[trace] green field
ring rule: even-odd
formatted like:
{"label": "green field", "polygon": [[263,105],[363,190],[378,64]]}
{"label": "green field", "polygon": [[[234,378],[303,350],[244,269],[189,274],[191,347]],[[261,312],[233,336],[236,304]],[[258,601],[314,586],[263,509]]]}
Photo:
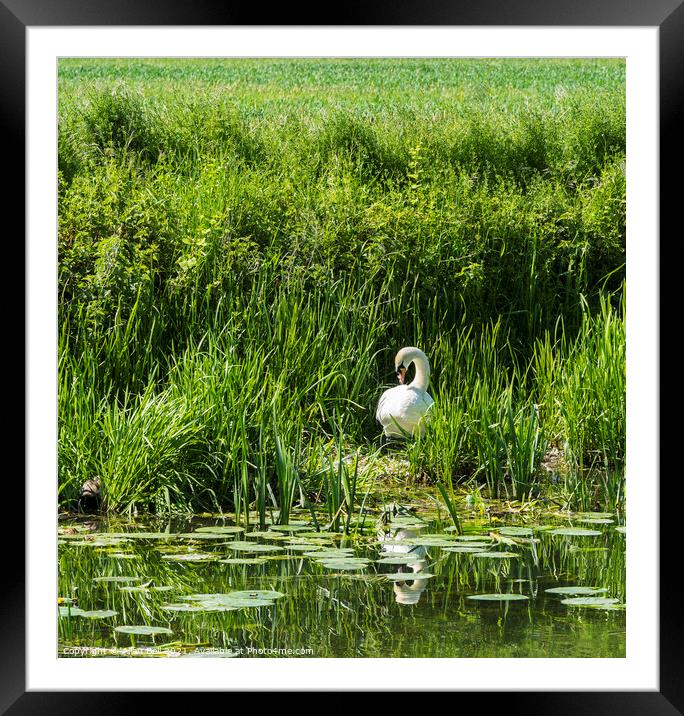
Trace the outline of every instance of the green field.
{"label": "green field", "polygon": [[[351,514],[374,484],[417,479],[440,487],[444,502],[454,500],[454,489],[513,499],[547,496],[570,508],[623,510],[625,438],[625,63],[621,60],[444,60],[440,59],[304,60],[73,60],[59,63],[59,495],[61,507],[72,506],[85,479],[99,476],[107,510],[263,510],[272,493],[284,521],[293,503]],[[435,408],[426,437],[389,453],[380,451],[374,413],[379,393],[393,381],[393,354],[404,345],[419,345],[430,358]]]}

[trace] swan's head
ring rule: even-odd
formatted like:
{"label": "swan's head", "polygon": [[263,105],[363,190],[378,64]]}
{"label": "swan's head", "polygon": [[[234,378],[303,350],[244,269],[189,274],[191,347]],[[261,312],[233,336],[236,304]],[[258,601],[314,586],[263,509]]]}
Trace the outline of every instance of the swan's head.
{"label": "swan's head", "polygon": [[404,347],[395,355],[395,371],[400,384],[404,384],[407,370],[411,363],[415,362],[419,363],[424,375],[428,377],[430,373],[429,363],[425,354],[419,349],[415,347]]}

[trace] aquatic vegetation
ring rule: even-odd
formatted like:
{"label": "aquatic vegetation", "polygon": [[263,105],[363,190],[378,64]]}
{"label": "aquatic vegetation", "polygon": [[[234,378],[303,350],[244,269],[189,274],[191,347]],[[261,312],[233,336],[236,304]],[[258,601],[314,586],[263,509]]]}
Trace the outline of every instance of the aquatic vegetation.
{"label": "aquatic vegetation", "polygon": [[228,545],[230,549],[237,551],[256,553],[264,553],[268,552],[272,553],[277,552],[283,552],[284,548],[276,545],[258,544],[257,543],[245,542],[241,543],[235,542]]}
{"label": "aquatic vegetation", "polygon": [[568,597],[560,602],[569,606],[591,608],[615,608],[619,600],[614,598],[592,597]]}
{"label": "aquatic vegetation", "polygon": [[99,619],[103,619],[113,617],[118,615],[118,612],[114,610],[109,610],[103,609],[101,610],[80,611],[79,615],[85,618]]}
{"label": "aquatic vegetation", "polygon": [[[598,496],[600,504],[611,510],[618,510],[624,499],[625,423],[626,417],[626,371],[625,298],[624,289],[612,298],[601,294],[598,309],[590,320],[583,321],[578,336],[571,343],[563,333],[562,324],[557,328],[553,347],[550,335],[535,344],[535,371],[537,375],[540,400],[545,406],[549,433],[554,441],[562,446],[565,466],[561,476],[564,481],[569,503],[584,510],[593,507]],[[583,309],[587,317],[591,313],[583,301]]]}
{"label": "aquatic vegetation", "polygon": [[394,565],[409,565],[422,560],[421,556],[409,553],[404,555],[399,555],[385,556],[375,561],[382,566],[383,564]]}
{"label": "aquatic vegetation", "polygon": [[431,579],[436,575],[420,570],[413,572],[383,573],[383,578],[393,582],[411,582]]}
{"label": "aquatic vegetation", "polygon": [[529,597],[525,595],[512,593],[501,593],[497,594],[482,594],[470,595],[465,598],[478,601],[503,601],[507,602],[514,601],[524,601],[529,600]]}
{"label": "aquatic vegetation", "polygon": [[219,558],[216,555],[208,553],[182,553],[178,554],[168,554],[162,555],[162,559],[177,562],[201,562],[215,560]]}
{"label": "aquatic vegetation", "polygon": [[196,535],[199,533],[222,534],[235,534],[245,532],[245,528],[233,525],[231,526],[221,525],[217,525],[213,526],[205,526],[197,528],[194,533],[186,533],[189,535]]}
{"label": "aquatic vegetation", "polygon": [[584,537],[599,536],[603,533],[597,530],[593,530],[585,528],[557,528],[549,531],[550,534],[563,536]]}
{"label": "aquatic vegetation", "polygon": [[172,630],[165,627],[141,625],[139,626],[133,626],[127,625],[115,627],[114,632],[139,636],[145,636],[168,635],[173,634]]}
{"label": "aquatic vegetation", "polygon": [[[566,656],[591,650],[596,656],[617,656],[625,654],[625,541],[611,524],[599,525],[600,536],[590,538],[601,550],[584,551],[585,536],[551,534],[567,521],[564,515],[529,513],[496,529],[521,543],[505,550],[495,546],[494,531],[474,517],[463,519],[464,535],[457,535],[418,507],[409,526],[386,525],[366,535],[315,534],[323,538],[314,550],[290,555],[291,559],[267,558],[226,558],[227,544],[206,541],[213,559],[198,563],[169,561],[155,548],[159,540],[134,539],[129,548],[138,559],[125,563],[133,568],[122,574],[116,563],[66,540],[59,550],[59,594],[58,615],[60,648],[74,644],[94,649],[82,656],[146,656],[138,641],[166,637],[178,640],[154,647],[163,656],[191,653],[200,645],[210,651],[224,650],[238,657],[260,656],[247,647],[266,646],[312,649],[303,656]],[[280,546],[294,535],[308,535],[307,509],[297,508],[291,516],[295,531],[267,530],[247,545]],[[172,522],[170,549],[179,548],[189,527],[180,517]],[[134,651],[123,652],[115,637],[131,637]],[[545,651],[538,651],[540,629],[547,637]],[[421,532],[428,543],[442,539],[446,544],[419,544]],[[107,522],[103,522],[94,534],[106,536]],[[129,525],[141,535],[142,525]],[[534,544],[528,541],[530,532],[536,535]],[[600,613],[605,619],[591,619]]]}
{"label": "aquatic vegetation", "polygon": [[481,558],[496,559],[505,559],[516,558],[520,556],[518,553],[502,551],[478,551],[473,553],[473,557]]}
{"label": "aquatic vegetation", "polygon": [[498,534],[508,536],[529,536],[533,534],[533,530],[531,528],[516,526],[498,527],[497,530]]}
{"label": "aquatic vegetation", "polygon": [[607,591],[607,588],[591,587],[576,585],[578,586],[572,586],[549,588],[545,590],[547,593],[569,595],[581,595],[598,594]]}
{"label": "aquatic vegetation", "polygon": [[361,570],[367,567],[370,562],[365,559],[348,557],[350,558],[340,558],[332,560],[326,559],[317,560],[317,563],[327,569],[334,570]]}

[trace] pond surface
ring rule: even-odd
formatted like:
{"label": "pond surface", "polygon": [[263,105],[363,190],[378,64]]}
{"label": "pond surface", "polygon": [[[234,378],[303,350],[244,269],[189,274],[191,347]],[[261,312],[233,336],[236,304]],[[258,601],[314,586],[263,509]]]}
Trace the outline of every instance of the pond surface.
{"label": "pond surface", "polygon": [[131,520],[61,516],[59,524],[59,657],[262,657],[625,657],[625,531],[617,516],[603,514],[557,515],[505,515],[501,518],[464,517],[462,535],[431,513],[408,507],[358,517],[352,536],[316,531],[307,512],[295,514],[290,526],[239,527],[228,519],[212,518]]}

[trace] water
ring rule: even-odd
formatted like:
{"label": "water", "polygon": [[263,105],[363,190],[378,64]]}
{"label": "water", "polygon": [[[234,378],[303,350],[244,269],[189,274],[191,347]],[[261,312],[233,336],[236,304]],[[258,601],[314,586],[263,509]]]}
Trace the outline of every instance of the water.
{"label": "water", "polygon": [[[389,516],[367,515],[357,536],[314,534],[305,513],[293,515],[295,532],[267,530],[265,535],[248,536],[255,528],[233,534],[213,534],[205,529],[234,522],[214,519],[124,521],[120,519],[85,520],[66,517],[60,520],[59,561],[59,656],[301,658],[314,657],[625,657],[625,539],[617,518],[576,516],[572,519],[536,514],[534,521],[463,519],[464,539],[448,529],[448,524],[420,511]],[[171,634],[138,635],[115,631],[120,626],[153,626],[171,630]],[[594,594],[550,594],[547,589],[572,586],[597,588]],[[600,606],[564,604],[563,599],[601,599]],[[84,616],[78,610],[113,610],[117,614]],[[319,556],[326,547],[348,551],[325,557],[328,567]],[[516,595],[482,600],[469,598],[489,594]],[[553,533],[558,528],[571,528],[572,534]],[[229,593],[246,591],[238,602]]]}

